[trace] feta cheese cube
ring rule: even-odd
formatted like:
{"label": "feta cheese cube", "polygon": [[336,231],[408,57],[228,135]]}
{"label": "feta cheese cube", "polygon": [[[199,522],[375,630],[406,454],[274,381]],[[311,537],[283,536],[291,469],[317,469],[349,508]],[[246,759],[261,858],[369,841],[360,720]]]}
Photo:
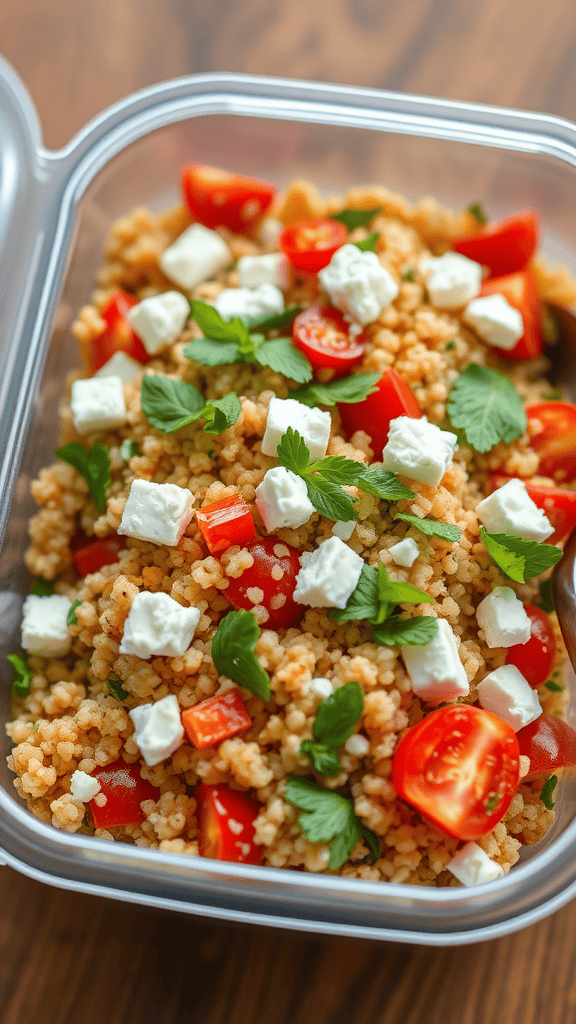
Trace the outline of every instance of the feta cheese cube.
{"label": "feta cheese cube", "polygon": [[309,520],[315,509],[309,498],[304,480],[282,466],[277,466],[266,473],[262,482],[256,489],[256,505],[262,517],[266,529],[269,533],[285,527],[297,528]]}
{"label": "feta cheese cube", "polygon": [[143,371],[143,364],[129,356],[124,351],[117,351],[100,369],[96,371],[95,377],[107,377],[111,376],[118,377],[123,382],[131,382]]}
{"label": "feta cheese cube", "polygon": [[480,521],[489,533],[503,533],[520,538],[542,542],[549,538],[554,533],[554,528],[544,513],[529,496],[525,484],[522,480],[513,478],[477,504],[476,512]]}
{"label": "feta cheese cube", "polygon": [[172,290],[158,295],[148,297],[129,310],[128,317],[131,326],[142,342],[148,354],[154,355],[175,342],[181,333],[190,314],[190,305],[188,301],[180,292]]}
{"label": "feta cheese cube", "polygon": [[115,428],[124,424],[127,416],[122,380],[117,376],[102,376],[85,379],[79,379],[72,383],[70,406],[75,429],[82,435],[94,430],[103,430]]}
{"label": "feta cheese cube", "polygon": [[502,867],[490,858],[480,846],[473,842],[469,842],[457,852],[447,865],[447,869],[464,885],[471,886],[492,881],[504,875]]}
{"label": "feta cheese cube", "polygon": [[480,602],[476,614],[479,626],[484,631],[488,648],[509,647],[519,644],[524,644],[530,639],[531,631],[531,621],[522,603],[511,588],[500,586],[493,589],[489,595]]}
{"label": "feta cheese cube", "polygon": [[242,256],[238,261],[237,267],[240,283],[242,287],[255,289],[264,284],[269,284],[281,289],[288,288],[290,281],[290,264],[283,252],[276,252],[257,256]]}
{"label": "feta cheese cube", "polygon": [[335,522],[332,528],[332,534],[338,537],[342,540],[346,542],[350,539],[354,531],[356,524],[356,520],[352,520],[347,522],[339,521]]}
{"label": "feta cheese cube", "polygon": [[425,279],[429,297],[433,305],[441,309],[455,309],[463,306],[476,296],[480,288],[482,277],[482,266],[478,263],[456,253],[448,252],[438,258],[434,257],[423,260],[419,267]]}
{"label": "feta cheese cube", "polygon": [[281,291],[273,284],[263,284],[257,288],[233,288],[223,289],[212,303],[222,317],[227,320],[235,316],[250,320],[269,316],[281,312],[285,307],[284,298]]}
{"label": "feta cheese cube", "polygon": [[179,747],[184,737],[184,729],[182,725],[180,711],[177,696],[169,695],[154,703],[142,705],[128,712],[135,725],[136,731],[135,739],[147,765],[151,767],[166,759]]}
{"label": "feta cheese cube", "polygon": [[70,791],[73,799],[78,800],[84,803],[88,802],[96,796],[101,791],[101,785],[97,778],[95,778],[83,771],[76,770],[71,777],[71,784]]}
{"label": "feta cheese cube", "polygon": [[438,486],[452,460],[458,436],[429,423],[426,417],[418,419],[405,416],[400,416],[390,422],[388,439],[382,454],[383,468],[432,486]]}
{"label": "feta cheese cube", "polygon": [[227,245],[218,233],[199,224],[194,224],[182,233],[160,256],[158,262],[160,267],[166,276],[184,290],[189,290],[223,270],[232,263],[232,255]]}
{"label": "feta cheese cube", "polygon": [[516,732],[540,717],[542,710],[537,694],[514,664],[506,664],[488,674],[478,685],[478,697],[480,705],[486,710],[490,711],[509,724]]}
{"label": "feta cheese cube", "polygon": [[273,252],[277,250],[281,233],[284,229],[284,225],[276,218],[268,216],[261,221],[257,229],[256,236],[258,241],[266,252]]}
{"label": "feta cheese cube", "polygon": [[132,482],[131,487],[117,534],[133,537],[145,541],[172,546],[176,545],[190,522],[194,500],[190,490],[169,483],[160,484],[137,479]]}
{"label": "feta cheese cube", "polygon": [[322,287],[328,294],[332,303],[359,324],[365,325],[376,320],[384,309],[397,297],[399,289],[391,274],[382,265],[374,252],[360,250],[353,244],[346,244],[335,252],[328,266],[318,272],[318,278]]}
{"label": "feta cheese cube", "polygon": [[316,677],[311,680],[309,685],[311,692],[322,699],[325,699],[333,693],[333,686],[331,681],[323,677]]}
{"label": "feta cheese cube", "polygon": [[273,397],[269,403],[267,422],[261,448],[263,455],[276,456],[278,444],[289,426],[298,431],[309,449],[311,461],[316,461],[325,457],[331,430],[331,418],[329,412],[306,406],[293,399],[280,399]]}
{"label": "feta cheese cube", "polygon": [[54,656],[58,657],[67,654],[71,645],[71,637],[68,630],[67,616],[72,604],[67,597],[55,594],[46,597],[28,596],[24,602],[21,643],[22,647],[30,653],[47,657]]}
{"label": "feta cheese cube", "polygon": [[396,564],[408,568],[412,566],[419,554],[419,548],[416,542],[411,538],[407,538],[395,544],[389,548],[389,552]]}
{"label": "feta cheese cube", "polygon": [[135,596],[125,623],[119,652],[123,654],[132,654],[146,660],[154,655],[159,656],[174,657],[181,656],[189,648],[200,618],[200,611],[194,607],[184,607],[165,593],[141,592]]}
{"label": "feta cheese cube", "polygon": [[501,293],[495,293],[490,295],[478,297],[469,303],[464,310],[463,319],[478,335],[484,341],[491,346],[507,351],[513,349],[524,333],[524,323],[521,313],[509,303]]}
{"label": "feta cheese cube", "polygon": [[469,685],[467,675],[460,659],[456,637],[446,619],[438,619],[438,634],[431,642],[421,645],[401,646],[400,651],[411,682],[413,692],[427,703],[434,705],[445,702],[454,701],[461,696],[466,696],[469,692]]}
{"label": "feta cheese cube", "polygon": [[297,578],[293,597],[296,602],[313,607],[329,607],[344,608],[357,585],[364,563],[363,559],[335,535],[322,542],[313,552],[304,552],[300,558],[301,568]]}

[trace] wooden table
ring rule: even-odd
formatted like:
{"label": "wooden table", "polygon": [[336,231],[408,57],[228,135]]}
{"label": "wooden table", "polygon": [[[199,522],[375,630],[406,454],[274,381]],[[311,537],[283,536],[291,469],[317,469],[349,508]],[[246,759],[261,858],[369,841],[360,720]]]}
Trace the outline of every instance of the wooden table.
{"label": "wooden table", "polygon": [[[445,950],[322,938],[237,927],[139,910],[125,904],[49,889],[5,868],[0,869],[0,1018],[3,1024],[165,1024],[195,1020],[204,1024],[440,1024],[569,1024],[576,1020],[576,904],[519,934],[487,943]],[[59,148],[92,116],[132,91],[161,80],[193,72],[224,70],[318,79],[520,107],[576,118],[576,83],[573,40],[576,29],[575,0],[465,3],[461,0],[242,0],[163,0],[62,0],[50,6],[43,0],[5,0],[0,9],[0,49],[23,78],[39,110],[46,146]]]}

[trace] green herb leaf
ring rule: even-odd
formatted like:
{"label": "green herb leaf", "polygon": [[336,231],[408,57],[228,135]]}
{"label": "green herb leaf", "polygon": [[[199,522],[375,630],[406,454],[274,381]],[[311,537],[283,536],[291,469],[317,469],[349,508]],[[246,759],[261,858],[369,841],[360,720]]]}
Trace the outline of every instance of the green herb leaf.
{"label": "green herb leaf", "polygon": [[337,750],[328,745],[317,742],[313,740],[304,740],[300,747],[300,752],[309,757],[316,772],[327,777],[332,777],[338,774],[341,770],[341,764]]}
{"label": "green herb leaf", "polygon": [[32,673],[25,658],[23,656],[15,654],[8,654],[6,657],[14,669],[15,673],[15,677],[12,683],[12,690],[17,697],[23,698],[29,695],[31,689]]}
{"label": "green herb leaf", "polygon": [[504,534],[490,534],[481,526],[481,538],[489,554],[503,572],[516,582],[523,582],[538,576],[558,562],[562,555],[562,551],[555,546]]}
{"label": "green herb leaf", "polygon": [[374,623],[379,625],[387,618],[393,608],[399,604],[409,604],[432,603],[434,598],[410,584],[402,581],[393,582],[389,577],[384,565],[380,565],[378,571],[378,596],[381,607]]}
{"label": "green herb leaf", "polygon": [[301,476],[305,476],[310,467],[310,456],[308,447],[299,432],[289,427],[287,431],[283,436],[280,441],[277,448],[277,457],[281,465],[292,472]]}
{"label": "green herb leaf", "polygon": [[409,267],[402,276],[402,281],[407,282],[415,282],[416,278],[414,269],[411,267]]}
{"label": "green herb leaf", "polygon": [[445,349],[446,352],[455,350],[456,346],[456,342],[453,340],[451,340],[446,344]]}
{"label": "green herb leaf", "polygon": [[547,613],[553,612],[554,608],[552,593],[552,582],[550,578],[541,582],[539,586],[540,596],[540,602],[535,602],[537,606]]}
{"label": "green herb leaf", "polygon": [[366,839],[374,858],[378,856],[378,845],[376,839],[361,823],[354,811],[352,802],[339,794],[326,789],[307,780],[290,776],[286,781],[286,800],[303,811],[298,817],[298,822],[308,840],[312,842],[331,842],[329,866],[333,871],[339,869],[348,858],[354,847],[362,836]]}
{"label": "green herb leaf", "polygon": [[88,450],[77,442],[72,442],[63,447],[56,449],[55,453],[58,458],[68,463],[80,473],[87,483],[98,510],[103,513],[106,508],[106,493],[111,481],[110,468],[110,456],[108,450],[102,443],[98,442]]}
{"label": "green herb leaf", "polygon": [[355,403],[364,401],[367,396],[378,391],[376,385],[381,378],[381,373],[364,374],[354,375],[324,384],[317,381],[312,381],[305,386],[288,392],[288,397],[312,408],[319,404],[331,407],[339,403]]}
{"label": "green herb leaf", "polygon": [[355,244],[360,251],[375,251],[380,235],[378,232],[373,232],[364,239],[360,241],[356,241]]}
{"label": "green herb leaf", "polygon": [[334,691],[330,696],[323,700],[319,706],[313,726],[313,736],[319,742],[335,748],[339,747],[352,735],[356,724],[362,713],[364,705],[364,698],[361,686],[356,682],[348,682]]}
{"label": "green herb leaf", "polygon": [[305,478],[306,485],[309,499],[319,513],[329,519],[339,522],[349,522],[356,519],[355,504],[356,499],[343,490],[339,485],[317,474]]}
{"label": "green herb leaf", "polygon": [[354,503],[355,499],[342,489],[341,481],[352,485],[361,474],[363,466],[343,457],[330,457],[311,464],[308,448],[299,432],[289,427],[278,445],[277,456],[280,464],[303,479],[306,484],[309,500],[321,514],[333,520],[347,522],[355,519]]}
{"label": "green herb leaf", "polygon": [[473,215],[479,224],[484,225],[488,224],[488,218],[481,203],[479,202],[474,202],[467,208],[467,212]]}
{"label": "green herb leaf", "polygon": [[76,613],[76,608],[83,603],[81,602],[83,601],[77,600],[72,603],[72,604],[68,612],[66,621],[68,626],[78,624]]}
{"label": "green herb leaf", "polygon": [[414,515],[403,513],[397,513],[394,518],[406,522],[414,527],[427,536],[432,536],[450,543],[459,541],[461,536],[461,531],[457,526],[432,519],[423,519]]}
{"label": "green herb leaf", "polygon": [[212,658],[218,673],[225,676],[265,700],[270,700],[270,682],[268,676],[255,657],[254,651],[260,635],[260,631],[254,615],[251,611],[238,610],[230,612],[221,620],[212,640]]}
{"label": "green herb leaf", "polygon": [[552,795],[556,787],[558,780],[556,775],[551,775],[545,782],[540,793],[540,800],[548,810],[553,810],[555,802],[552,799]]}
{"label": "green herb leaf", "polygon": [[447,410],[452,425],[463,430],[469,444],[479,452],[487,452],[502,440],[508,443],[520,436],[527,426],[527,419],[521,397],[508,377],[484,366],[472,364],[457,378],[449,393]]}
{"label": "green herb leaf", "polygon": [[36,732],[38,731],[39,727],[39,721],[37,721],[33,723],[33,731]]}
{"label": "green herb leaf", "polygon": [[564,397],[563,392],[559,389],[554,389],[549,392],[543,393],[541,397],[541,401],[551,402],[555,402],[564,401]]}
{"label": "green herb leaf", "polygon": [[158,375],[149,375],[142,378],[141,401],[142,409],[151,424],[157,429],[170,434],[189,425],[202,418],[206,418],[205,433],[220,434],[237,420],[241,412],[241,405],[236,394],[232,392],[220,399],[215,399],[206,403],[201,392],[191,384]]}
{"label": "green herb leaf", "polygon": [[123,459],[127,462],[129,462],[131,458],[139,454],[138,444],[132,440],[127,439],[122,442],[120,449],[120,453]]}
{"label": "green herb leaf", "polygon": [[41,597],[52,596],[54,593],[54,587],[53,583],[42,578],[35,579],[35,581],[31,589],[30,593],[35,596]]}
{"label": "green herb leaf", "polygon": [[365,226],[382,210],[382,206],[378,206],[370,209],[360,209],[346,208],[336,213],[330,214],[329,219],[338,221],[343,224],[350,232],[356,228]]}
{"label": "green herb leaf", "polygon": [[205,338],[215,342],[232,343],[237,345],[241,351],[250,350],[251,346],[249,330],[245,323],[238,317],[232,317],[228,320],[224,319],[214,306],[199,300],[190,300],[191,315],[204,334]]}
{"label": "green herb leaf", "polygon": [[398,615],[392,615],[386,619],[382,625],[372,626],[373,638],[376,643],[388,646],[424,645],[434,640],[438,631],[438,620],[431,616],[418,616],[411,618],[403,618]]}
{"label": "green herb leaf", "polygon": [[312,376],[312,367],[307,358],[298,350],[294,346],[289,338],[275,338],[277,339],[264,340],[255,346],[255,361],[262,365],[270,368],[299,383],[306,383]]}
{"label": "green herb leaf", "polygon": [[552,692],[563,692],[563,687],[556,682],[552,678],[544,684],[547,689]]}
{"label": "green herb leaf", "polygon": [[123,688],[121,680],[115,677],[109,677],[107,680],[107,685],[110,692],[117,700],[122,702],[129,697],[129,693]]}
{"label": "green herb leaf", "polygon": [[209,401],[205,406],[198,418],[203,418],[207,421],[204,426],[204,432],[217,435],[221,434],[235,423],[236,423],[242,411],[241,403],[235,392],[230,392],[222,398]]}
{"label": "green herb leaf", "polygon": [[328,456],[312,464],[311,468],[314,474],[318,474],[335,483],[348,486],[359,484],[364,480],[365,468],[363,464],[351,459],[348,459],[343,456]]}
{"label": "green herb leaf", "polygon": [[384,566],[380,566],[378,570],[368,565],[364,565],[357,585],[344,609],[332,609],[329,616],[336,621],[365,620],[378,627],[388,619],[397,604],[406,604],[432,603],[434,598],[410,584],[401,581],[393,582],[389,577]]}
{"label": "green herb leaf", "polygon": [[239,347],[233,342],[216,342],[206,338],[192,340],[183,350],[183,355],[189,359],[210,367],[232,364],[242,360]]}
{"label": "green herb leaf", "polygon": [[263,333],[273,329],[281,329],[292,324],[296,316],[301,312],[303,307],[296,305],[295,306],[287,307],[282,311],[278,313],[258,318],[251,318],[248,322],[248,327],[251,332],[255,331]]}
{"label": "green herb leaf", "polygon": [[386,470],[380,465],[364,466],[364,472],[358,484],[361,490],[368,492],[385,501],[394,502],[415,497],[415,493],[403,485],[395,474]]}

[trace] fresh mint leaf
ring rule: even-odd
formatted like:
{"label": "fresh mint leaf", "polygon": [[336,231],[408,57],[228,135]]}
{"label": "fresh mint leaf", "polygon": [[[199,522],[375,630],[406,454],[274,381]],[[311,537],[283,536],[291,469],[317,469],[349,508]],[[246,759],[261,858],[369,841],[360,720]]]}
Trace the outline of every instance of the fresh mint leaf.
{"label": "fresh mint leaf", "polygon": [[303,477],[310,468],[310,457],[309,450],[304,440],[300,434],[292,428],[288,428],[287,432],[282,437],[277,448],[277,457],[280,463],[288,470]]}
{"label": "fresh mint leaf", "polygon": [[122,702],[129,697],[129,693],[122,686],[122,681],[115,677],[109,677],[107,680],[107,685],[110,692],[117,700]]}
{"label": "fresh mint leaf", "polygon": [[414,269],[409,266],[402,276],[402,281],[407,282],[415,282],[416,278]]}
{"label": "fresh mint leaf", "polygon": [[242,360],[239,347],[235,342],[215,342],[206,338],[194,339],[183,348],[183,355],[187,358],[206,366],[213,367],[232,364]]}
{"label": "fresh mint leaf", "polygon": [[401,520],[413,526],[425,535],[434,537],[451,543],[459,541],[461,536],[461,531],[457,526],[432,519],[423,519],[414,515],[403,513],[397,513],[394,518],[397,520]]}
{"label": "fresh mint leaf", "polygon": [[235,392],[231,392],[220,399],[210,400],[205,406],[198,418],[204,418],[206,421],[203,429],[205,433],[217,435],[221,434],[230,427],[236,423],[242,411],[241,403]]}
{"label": "fresh mint leaf", "polygon": [[254,650],[261,634],[253,612],[240,610],[229,612],[220,622],[212,640],[212,658],[218,673],[225,676],[265,700],[270,700],[270,682],[268,676],[255,657]]}
{"label": "fresh mint leaf", "polygon": [[313,726],[313,733],[314,739],[331,747],[340,747],[352,734],[364,708],[364,696],[361,686],[356,682],[347,682],[320,703]]}
{"label": "fresh mint leaf", "polygon": [[345,208],[338,212],[329,215],[329,219],[338,221],[343,224],[350,232],[356,228],[368,225],[373,218],[382,211],[382,206],[378,206],[370,209],[363,209]]}
{"label": "fresh mint leaf", "polygon": [[378,390],[376,385],[381,378],[381,373],[371,373],[351,376],[324,384],[314,380],[302,387],[289,391],[288,397],[296,400],[303,404],[313,408],[319,404],[331,407],[339,403],[347,404],[361,402]]}
{"label": "fresh mint leaf", "polygon": [[67,618],[66,620],[67,626],[75,625],[79,624],[78,623],[76,612],[77,607],[82,604],[82,601],[76,599],[72,604],[67,614]]}
{"label": "fresh mint leaf", "polygon": [[488,218],[481,203],[479,202],[475,202],[466,208],[468,213],[472,214],[479,224],[484,225],[488,224]]}
{"label": "fresh mint leaf", "polygon": [[376,618],[371,620],[374,624],[379,625],[387,620],[393,608],[399,604],[409,604],[432,603],[434,598],[410,584],[402,581],[395,582],[390,579],[384,566],[380,565],[378,571],[378,597],[380,608]]}
{"label": "fresh mint leaf", "polygon": [[460,374],[450,390],[447,408],[452,426],[463,429],[468,443],[478,452],[487,452],[501,441],[508,443],[519,437],[527,427],[527,420],[522,400],[517,390],[507,376],[487,367],[472,364]]}
{"label": "fresh mint leaf", "polygon": [[312,464],[312,470],[315,474],[319,474],[334,483],[347,486],[351,486],[359,484],[363,481],[365,468],[363,464],[351,459],[348,459],[343,456],[328,456]]}
{"label": "fresh mint leaf", "polygon": [[56,449],[55,453],[58,458],[68,463],[80,473],[87,483],[98,510],[103,513],[106,508],[106,493],[111,481],[110,468],[110,456],[108,450],[102,443],[98,442],[88,450],[77,442],[72,442],[63,447]]}
{"label": "fresh mint leaf", "polygon": [[120,453],[123,459],[127,462],[129,462],[131,458],[139,454],[138,444],[135,441],[126,439],[123,442],[120,448]]}
{"label": "fresh mint leaf", "polygon": [[265,333],[270,330],[277,329],[281,329],[292,324],[296,316],[301,312],[303,307],[297,305],[288,307],[278,313],[258,318],[251,318],[248,322],[249,331]]}
{"label": "fresh mint leaf", "polygon": [[373,638],[376,643],[391,646],[425,645],[435,639],[438,631],[438,620],[431,616],[418,616],[411,618],[403,618],[398,615],[392,615],[387,618],[383,624],[372,626]]}
{"label": "fresh mint leaf", "polygon": [[301,384],[306,383],[312,376],[312,367],[307,358],[297,349],[288,338],[276,338],[268,340],[264,339],[255,345],[255,359],[251,360],[268,367]]}
{"label": "fresh mint leaf", "polygon": [[236,344],[241,351],[249,351],[251,347],[249,331],[245,323],[238,317],[233,317],[228,320],[224,319],[214,306],[199,300],[190,300],[191,315],[202,331],[205,338],[215,342],[230,343]]}
{"label": "fresh mint leaf", "polygon": [[317,773],[326,777],[332,777],[338,774],[341,770],[341,765],[338,753],[334,747],[312,740],[304,740],[300,747],[300,752],[310,758],[314,768]]}
{"label": "fresh mint leaf", "polygon": [[552,545],[516,537],[505,534],[490,534],[481,526],[481,538],[489,554],[503,572],[515,581],[521,583],[538,576],[559,561],[562,556],[562,550]]}
{"label": "fresh mint leaf", "polygon": [[347,522],[355,519],[354,503],[355,499],[342,489],[340,482],[344,478],[347,483],[354,480],[357,473],[359,464],[341,457],[330,457],[311,464],[308,447],[299,433],[289,427],[278,445],[277,456],[280,464],[303,479],[306,484],[309,499],[319,513],[335,521]]}
{"label": "fresh mint leaf", "polygon": [[558,780],[556,775],[551,775],[545,782],[540,793],[540,799],[546,808],[550,810],[554,808],[555,803],[552,799],[552,795],[556,787]]}
{"label": "fresh mint leaf", "polygon": [[363,825],[355,813],[352,802],[339,794],[317,785],[307,780],[290,776],[286,781],[286,800],[303,811],[298,815],[298,821],[303,832],[310,842],[331,842],[329,866],[332,870],[336,870],[344,864],[360,838],[365,838],[374,857],[378,857],[378,845],[376,839]]}
{"label": "fresh mint leaf", "polygon": [[360,251],[375,251],[380,235],[378,232],[373,232],[364,239],[354,243]]}
{"label": "fresh mint leaf", "polygon": [[12,689],[15,695],[22,699],[29,695],[31,689],[32,673],[25,658],[23,656],[15,654],[8,654],[6,657],[14,669],[15,675],[12,685]]}
{"label": "fresh mint leaf", "polygon": [[344,609],[332,609],[329,614],[332,619],[339,622],[370,620],[378,618],[380,606],[378,592],[378,571],[366,563],[362,569],[357,586],[351,595]]}
{"label": "fresh mint leaf", "polygon": [[319,513],[329,519],[339,522],[349,522],[356,519],[355,504],[356,499],[343,490],[340,486],[319,475],[315,474],[305,479],[309,499]]}
{"label": "fresh mint leaf", "polygon": [[190,425],[202,418],[206,419],[205,432],[219,435],[237,420],[241,412],[241,405],[236,394],[232,392],[220,399],[215,399],[206,403],[201,392],[191,384],[159,375],[149,375],[142,378],[141,401],[142,410],[153,427],[167,433],[171,433]]}
{"label": "fresh mint leaf", "polygon": [[564,688],[554,680],[550,679],[544,684],[547,689],[552,692],[562,692]]}
{"label": "fresh mint leaf", "polygon": [[547,613],[553,612],[554,608],[552,593],[552,583],[550,578],[541,582],[539,586],[540,596],[540,602],[535,602],[537,606]]}
{"label": "fresh mint leaf", "polygon": [[30,592],[34,596],[42,597],[51,596],[54,594],[54,587],[53,583],[42,578],[39,578],[35,580]]}
{"label": "fresh mint leaf", "polygon": [[364,472],[358,484],[361,490],[368,492],[385,501],[394,502],[415,497],[415,493],[403,485],[395,474],[386,470],[380,465],[364,466]]}

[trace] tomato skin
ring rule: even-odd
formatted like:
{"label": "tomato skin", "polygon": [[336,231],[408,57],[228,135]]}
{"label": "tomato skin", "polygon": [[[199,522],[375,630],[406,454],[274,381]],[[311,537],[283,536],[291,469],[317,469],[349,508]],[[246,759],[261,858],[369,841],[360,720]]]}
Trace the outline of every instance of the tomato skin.
{"label": "tomato skin", "polygon": [[126,546],[115,533],[103,538],[95,538],[73,551],[72,560],[75,568],[79,576],[84,577],[90,574],[98,572],[103,566],[118,562],[120,550]]}
{"label": "tomato skin", "polygon": [[145,800],[159,800],[160,790],[141,776],[139,764],[128,764],[121,759],[104,767],[95,769],[91,774],[100,781],[101,791],[107,798],[104,806],[98,806],[94,798],[90,802],[90,808],[95,827],[99,829],[138,823],[144,820],[145,816],[140,807],[141,802]]}
{"label": "tomato skin", "polygon": [[[233,790],[225,784],[213,785],[199,784],[195,791],[199,828],[199,851],[201,856],[223,861],[252,864],[261,864],[264,848],[254,843],[254,821],[261,809],[259,805],[243,793]],[[235,832],[230,827],[229,820],[235,822]]]}
{"label": "tomato skin", "polygon": [[334,370],[333,380],[348,375],[353,366],[361,360],[365,349],[365,342],[362,334],[355,337],[350,337],[350,327],[340,311],[331,306],[316,304],[309,307],[296,316],[293,326],[293,343],[308,359],[315,373],[320,369],[329,368]]}
{"label": "tomato skin", "polygon": [[181,176],[182,191],[186,205],[192,217],[205,226],[211,228],[223,226],[236,233],[246,233],[262,218],[269,208],[276,193],[274,185],[263,180],[235,174],[205,165],[192,164],[183,168]]}
{"label": "tomato skin", "polygon": [[118,291],[113,293],[101,313],[102,318],[106,321],[107,326],[103,333],[95,338],[88,346],[88,359],[91,372],[94,373],[99,369],[118,351],[123,351],[127,355],[143,364],[148,362],[151,357],[147,352],[141,340],[132,329],[128,320],[128,312],[139,301],[125,291]]}
{"label": "tomato skin", "polygon": [[525,604],[524,608],[531,621],[531,636],[527,643],[513,646],[507,649],[506,664],[514,664],[526,679],[532,688],[536,689],[542,685],[549,677],[555,661],[557,647],[553,631],[546,613],[535,605]]}
{"label": "tomato skin", "polygon": [[529,270],[496,278],[492,278],[481,285],[480,296],[498,293],[504,295],[508,302],[521,313],[524,324],[524,333],[512,350],[495,349],[501,357],[507,359],[520,359],[533,358],[542,354],[544,350],[543,319],[542,303],[538,291],[536,280]]}
{"label": "tomato skin", "polygon": [[[259,588],[264,592],[263,605],[269,612],[269,619],[263,624],[263,628],[277,629],[289,626],[305,611],[304,606],[294,601],[292,596],[296,585],[296,578],[300,570],[300,551],[280,541],[277,537],[272,536],[264,538],[255,538],[245,546],[254,558],[254,564],[236,578],[228,577],[229,585],[223,592],[235,609],[254,610],[254,605],[246,592],[251,588]],[[281,580],[275,580],[272,575],[273,569],[278,566],[284,571]],[[281,607],[274,608],[272,602],[277,603],[283,596],[285,600]]]}
{"label": "tomato skin", "polygon": [[530,769],[523,781],[529,781],[549,774],[554,770],[560,768],[571,768],[576,766],[576,731],[565,722],[555,716],[544,714],[517,732],[520,754],[530,757]]}
{"label": "tomato skin", "polygon": [[[404,734],[393,755],[392,780],[398,795],[443,831],[458,839],[473,841],[489,833],[504,815],[517,789],[519,778],[519,754],[518,743],[513,728],[490,712],[468,705],[456,704],[433,711]],[[496,806],[491,810],[491,800],[496,797]]]}
{"label": "tomato skin", "polygon": [[375,460],[379,460],[387,440],[391,420],[401,416],[408,416],[412,418],[421,418],[422,412],[414,396],[408,386],[394,369],[387,369],[376,386],[377,390],[362,402],[345,404],[339,402],[338,407],[344,431],[349,438],[357,430],[364,430],[370,438]]}
{"label": "tomato skin", "polygon": [[482,227],[478,232],[454,240],[452,244],[453,250],[489,268],[491,276],[498,277],[514,273],[525,269],[537,248],[539,236],[539,218],[534,211],[526,210]]}
{"label": "tomato skin", "polygon": [[[523,479],[528,494],[537,506],[543,510],[554,529],[554,533],[548,538],[547,543],[555,544],[566,539],[576,527],[576,492],[550,485],[538,484]],[[503,474],[493,474],[492,480],[494,489],[502,486],[514,477]]]}
{"label": "tomato skin", "polygon": [[316,218],[296,223],[285,227],[280,236],[279,247],[293,265],[298,269],[309,272],[317,272],[327,266],[337,249],[346,243],[348,235],[347,227],[337,221],[321,218]]}
{"label": "tomato skin", "polygon": [[251,727],[252,721],[238,690],[231,690],[207,699],[182,712],[182,723],[193,746],[197,749],[201,749],[217,745],[226,739],[245,731]]}
{"label": "tomato skin", "polygon": [[539,471],[543,476],[548,476],[569,483],[576,479],[576,407],[564,402],[544,402],[526,406],[526,413],[530,424],[534,426],[538,420],[539,432],[531,438],[530,444],[533,449],[540,454]]}
{"label": "tomato skin", "polygon": [[233,496],[221,499],[196,511],[195,516],[202,535],[209,549],[212,554],[219,553],[236,544],[244,545],[255,537],[256,533],[252,513],[244,498],[240,495]]}

